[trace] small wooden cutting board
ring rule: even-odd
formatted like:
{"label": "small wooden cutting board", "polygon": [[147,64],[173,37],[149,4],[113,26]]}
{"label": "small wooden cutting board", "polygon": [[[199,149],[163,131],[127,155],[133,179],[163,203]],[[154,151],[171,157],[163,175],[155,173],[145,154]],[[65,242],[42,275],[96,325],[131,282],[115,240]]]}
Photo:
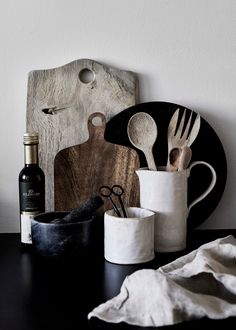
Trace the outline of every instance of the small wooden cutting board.
{"label": "small wooden cutting board", "polygon": [[[105,115],[99,112],[95,112],[88,117],[88,125],[89,137],[86,142],[75,146],[69,147],[58,152],[55,158],[54,164],[55,210],[68,210],[77,207],[94,193],[99,193],[99,186],[106,185],[111,186],[115,184],[121,185],[124,189],[124,194],[123,199],[126,206],[139,206],[139,185],[138,178],[135,172],[140,166],[138,153],[134,149],[119,145],[110,143],[104,140],[104,136],[106,121]],[[109,200],[104,200],[104,207],[100,209],[100,213],[112,208],[112,206]],[[100,125],[95,124],[95,120],[100,120]]]}

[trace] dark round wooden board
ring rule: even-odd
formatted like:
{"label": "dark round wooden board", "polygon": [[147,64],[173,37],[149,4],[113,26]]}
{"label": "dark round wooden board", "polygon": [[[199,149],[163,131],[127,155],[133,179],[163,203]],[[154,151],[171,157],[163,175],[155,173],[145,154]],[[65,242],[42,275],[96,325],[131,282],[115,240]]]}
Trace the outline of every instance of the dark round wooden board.
{"label": "dark round wooden board", "polygon": [[[217,181],[215,186],[209,195],[191,209],[188,219],[188,228],[194,228],[198,226],[206,220],[216,208],[223,194],[227,177],[227,165],[225,153],[221,141],[216,133],[206,120],[201,117],[201,126],[197,137],[191,146],[192,152],[192,162],[197,160],[207,162],[213,166],[217,175]],[[167,131],[169,122],[176,109],[179,108],[181,113],[186,109],[186,122],[192,110],[180,105],[167,102],[148,102],[136,105],[126,109],[113,117],[106,125],[105,135],[105,139],[110,142],[130,147],[135,149],[129,140],[127,133],[127,125],[131,116],[138,112],[145,112],[151,115],[154,119],[157,125],[158,131],[158,136],[153,148],[154,158],[157,166],[165,166],[167,162]],[[192,169],[190,178],[188,180],[188,204],[202,193],[208,186],[211,180],[211,174],[209,170],[206,166],[197,166]],[[147,166],[144,155],[140,150],[136,149],[139,155],[141,167]],[[193,117],[195,118],[197,113],[193,111]]]}

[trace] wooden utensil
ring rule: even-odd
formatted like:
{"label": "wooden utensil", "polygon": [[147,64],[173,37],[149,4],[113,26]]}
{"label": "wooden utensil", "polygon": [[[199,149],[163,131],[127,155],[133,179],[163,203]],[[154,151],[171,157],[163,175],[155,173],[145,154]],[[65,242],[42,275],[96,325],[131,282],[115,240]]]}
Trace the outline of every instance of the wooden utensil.
{"label": "wooden utensil", "polygon": [[153,146],[156,140],[158,132],[156,124],[153,118],[148,114],[144,112],[139,112],[132,116],[128,122],[127,131],[130,142],[137,148],[143,151],[145,155],[149,170],[157,170],[153,155]]}
{"label": "wooden utensil", "polygon": [[[89,115],[88,123],[89,139],[84,143],[61,150],[55,157],[54,167],[55,205],[55,210],[68,210],[76,207],[94,193],[98,193],[100,186],[105,185],[112,186],[117,184],[122,186],[125,192],[123,199],[124,204],[128,206],[139,206],[139,185],[138,178],[134,173],[140,166],[138,153],[134,149],[107,142],[104,138],[104,134],[106,123],[105,116],[101,113],[97,112]],[[104,211],[112,208],[110,201],[106,199],[103,206],[99,210],[101,215]],[[98,126],[93,125],[95,118],[101,120],[101,124]]]}
{"label": "wooden utensil", "polygon": [[169,160],[169,166],[168,170],[173,171],[179,171],[183,170],[187,168],[191,160],[192,155],[192,151],[190,147],[186,146],[185,146],[181,148],[174,148],[170,151]]}
{"label": "wooden utensil", "polygon": [[54,175],[53,164],[56,154],[62,149],[85,142],[88,138],[87,123],[88,118],[91,113],[102,110],[105,116],[107,121],[115,115],[126,108],[135,104],[138,96],[138,82],[136,74],[132,72],[116,69],[110,67],[89,59],[80,59],[59,67],[46,70],[40,70],[30,71],[28,79],[27,104],[27,121],[26,125],[27,131],[35,131],[39,133],[40,140],[39,149],[39,155],[40,165],[44,171],[46,178],[46,210],[52,211],[54,208]]}
{"label": "wooden utensil", "polygon": [[179,107],[172,116],[168,126],[168,132],[167,136],[168,144],[168,153],[167,166],[167,170],[171,171],[177,168],[170,164],[172,150],[179,148],[179,157],[182,152],[182,148],[186,146],[190,147],[196,138],[199,132],[200,126],[200,115],[198,114],[196,118],[192,127],[191,126],[192,117],[193,111],[190,115],[186,124],[185,123],[186,108],[179,123]]}
{"label": "wooden utensil", "polygon": [[169,164],[167,170],[170,171],[178,171],[179,161],[181,153],[181,148],[174,148],[170,151],[169,158]]}
{"label": "wooden utensil", "polygon": [[192,151],[190,147],[186,146],[184,146],[181,151],[181,154],[179,160],[178,171],[182,171],[181,170],[187,169],[188,166],[191,160],[192,156]]}

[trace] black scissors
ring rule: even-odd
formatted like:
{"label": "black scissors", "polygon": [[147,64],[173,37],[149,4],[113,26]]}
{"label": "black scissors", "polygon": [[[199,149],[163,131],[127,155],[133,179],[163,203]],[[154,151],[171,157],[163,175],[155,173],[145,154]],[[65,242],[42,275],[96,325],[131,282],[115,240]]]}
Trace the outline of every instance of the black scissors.
{"label": "black scissors", "polygon": [[114,201],[111,196],[112,196],[112,194],[118,197],[119,201],[123,214],[124,217],[127,218],[127,216],[121,196],[124,194],[124,189],[119,185],[114,185],[111,187],[104,185],[99,188],[99,191],[102,197],[104,197],[109,198],[112,204],[114,210],[118,217],[122,217],[120,212]]}

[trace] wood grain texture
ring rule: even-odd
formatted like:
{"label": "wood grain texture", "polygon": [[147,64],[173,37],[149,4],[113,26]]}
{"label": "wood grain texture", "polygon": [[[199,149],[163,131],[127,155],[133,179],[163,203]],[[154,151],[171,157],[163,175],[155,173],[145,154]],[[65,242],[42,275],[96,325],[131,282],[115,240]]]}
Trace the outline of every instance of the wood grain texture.
{"label": "wood grain texture", "polygon": [[[124,198],[124,202],[126,206],[139,206],[139,185],[138,178],[135,172],[140,166],[138,153],[134,149],[110,143],[104,140],[104,134],[106,123],[105,116],[101,113],[95,113],[89,116],[88,124],[89,136],[88,141],[82,144],[70,147],[60,151],[56,156],[54,164],[55,176],[55,210],[68,210],[77,207],[94,193],[99,193],[99,186],[106,185],[111,186],[115,184],[121,185],[125,189]],[[104,207],[100,209],[101,215],[104,211],[112,208],[110,201],[106,198]],[[100,117],[103,123],[99,126],[95,126],[92,120],[96,117]]]}
{"label": "wood grain texture", "polygon": [[[30,72],[28,78],[27,108],[26,121],[26,125],[27,131],[38,131],[40,140],[39,151],[40,166],[44,170],[46,179],[46,210],[54,210],[54,159],[59,150],[85,142],[88,138],[87,121],[90,114],[98,111],[104,113],[107,121],[116,114],[137,102],[138,92],[138,81],[136,75],[131,72],[112,68],[92,60],[88,59],[80,59],[60,67],[46,70],[38,70]],[[81,74],[85,68],[91,71],[94,77],[90,82],[86,83],[81,80]],[[56,107],[66,107],[66,109],[52,112],[52,114],[43,112],[42,109]]]}

